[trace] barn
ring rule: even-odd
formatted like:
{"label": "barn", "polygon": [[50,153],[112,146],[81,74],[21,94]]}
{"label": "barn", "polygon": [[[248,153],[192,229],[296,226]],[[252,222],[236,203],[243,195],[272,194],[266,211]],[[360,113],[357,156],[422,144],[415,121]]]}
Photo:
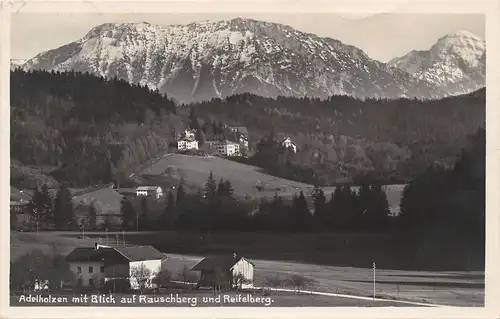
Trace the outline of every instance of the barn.
{"label": "barn", "polygon": [[193,271],[197,271],[201,273],[199,277],[198,287],[219,287],[228,285],[232,288],[252,288],[254,279],[254,264],[250,261],[241,256],[234,254],[230,256],[206,257],[192,268]]}

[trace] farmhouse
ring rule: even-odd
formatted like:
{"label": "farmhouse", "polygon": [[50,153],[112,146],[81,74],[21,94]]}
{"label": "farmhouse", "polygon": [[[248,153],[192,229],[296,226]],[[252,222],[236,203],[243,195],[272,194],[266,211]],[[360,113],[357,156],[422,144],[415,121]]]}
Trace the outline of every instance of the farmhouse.
{"label": "farmhouse", "polygon": [[207,144],[215,148],[218,155],[225,156],[235,156],[240,155],[240,144],[236,143],[226,140],[222,141],[208,141]]}
{"label": "farmhouse", "polygon": [[209,287],[220,286],[226,283],[233,287],[249,288],[253,287],[254,273],[254,264],[243,257],[234,254],[233,256],[217,257],[207,257],[202,260],[192,268],[192,270],[201,272],[198,283],[198,287]]}
{"label": "farmhouse", "polygon": [[290,137],[287,137],[283,140],[282,140],[280,144],[284,147],[290,149],[292,149],[295,154],[297,152],[297,148],[296,144],[292,141]]}
{"label": "farmhouse", "polygon": [[[150,279],[152,279],[161,266],[166,257],[160,252],[151,246],[114,247],[101,245],[96,243],[94,247],[79,247],[74,249],[66,258],[70,266],[70,270],[74,273],[77,279],[77,286],[84,288],[90,288],[90,289],[103,287],[107,281],[119,279],[125,279],[129,281],[132,289],[138,289],[139,287],[136,279],[133,275],[134,269],[142,266],[150,272]],[[149,280],[146,287],[153,287],[151,280]]]}
{"label": "farmhouse", "polygon": [[163,195],[163,191],[161,187],[159,186],[140,186],[136,188],[136,195],[139,196],[153,196],[157,198],[158,199],[162,197]]}
{"label": "farmhouse", "polygon": [[197,149],[199,148],[198,141],[194,139],[193,139],[184,138],[177,141],[177,149],[180,150],[186,150]]}

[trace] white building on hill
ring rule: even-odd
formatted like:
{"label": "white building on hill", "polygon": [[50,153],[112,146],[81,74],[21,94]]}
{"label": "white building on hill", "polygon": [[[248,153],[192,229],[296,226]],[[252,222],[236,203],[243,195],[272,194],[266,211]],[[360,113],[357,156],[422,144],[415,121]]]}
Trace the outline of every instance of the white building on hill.
{"label": "white building on hill", "polygon": [[297,152],[297,148],[296,144],[292,141],[290,137],[286,137],[280,144],[284,147],[287,148],[292,149],[295,154]]}
{"label": "white building on hill", "polygon": [[226,140],[222,141],[211,141],[207,142],[207,144],[216,149],[218,155],[225,156],[236,156],[240,155],[240,145],[237,143]]}
{"label": "white building on hill", "polygon": [[198,141],[194,139],[193,139],[184,138],[177,141],[177,149],[180,150],[186,150],[197,149],[199,148]]}
{"label": "white building on hill", "polygon": [[136,188],[136,196],[151,196],[156,197],[157,200],[163,196],[163,191],[161,187],[159,186],[140,186]]}

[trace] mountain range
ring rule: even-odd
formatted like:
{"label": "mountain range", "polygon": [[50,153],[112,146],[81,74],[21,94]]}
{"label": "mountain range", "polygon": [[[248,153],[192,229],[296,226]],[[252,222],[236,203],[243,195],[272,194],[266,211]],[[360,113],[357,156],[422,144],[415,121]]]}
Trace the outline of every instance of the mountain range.
{"label": "mountain range", "polygon": [[337,40],[299,31],[285,25],[248,19],[237,18],[231,20],[198,22],[185,25],[160,26],[147,23],[109,23],[100,25],[90,30],[83,38],[60,47],[39,54],[21,65],[25,70],[41,69],[46,70],[87,72],[107,78],[118,78],[155,89],[183,103],[226,97],[235,94],[247,92],[267,97],[288,96],[304,96],[324,98],[333,95],[348,95],[360,98],[396,98],[401,97],[433,99],[451,95],[467,93],[485,85],[485,42],[466,30],[444,36],[428,51],[413,51],[404,56],[385,63],[372,59],[360,49],[343,43]]}

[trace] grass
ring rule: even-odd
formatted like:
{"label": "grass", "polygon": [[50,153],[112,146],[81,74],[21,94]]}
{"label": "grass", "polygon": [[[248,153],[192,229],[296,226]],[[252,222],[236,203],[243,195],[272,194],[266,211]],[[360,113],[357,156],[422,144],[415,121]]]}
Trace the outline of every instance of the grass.
{"label": "grass", "polygon": [[[137,175],[146,175],[150,176],[155,175],[163,176],[168,179],[173,177],[177,179],[184,178],[187,182],[199,188],[203,187],[211,170],[216,180],[220,179],[229,180],[232,184],[236,195],[241,196],[248,196],[252,198],[261,197],[270,197],[277,193],[284,197],[290,197],[302,190],[306,195],[310,195],[313,189],[312,185],[307,184],[276,177],[263,173],[260,168],[244,164],[218,157],[206,157],[190,156],[178,154],[172,154],[163,158],[140,171]],[[387,185],[386,189],[388,200],[391,207],[398,205],[401,197],[403,186],[399,185]],[[326,197],[330,196],[336,187],[323,187]],[[264,188],[260,192],[256,186],[261,186]]]}
{"label": "grass", "polygon": [[[300,274],[316,281],[312,289],[316,291],[371,297],[373,293],[373,280],[372,261],[376,260],[380,268],[376,272],[376,293],[378,298],[405,300],[459,306],[484,306],[484,271],[445,272],[391,269],[385,266],[381,259],[385,258],[389,261],[391,256],[382,249],[388,239],[382,235],[356,234],[257,234],[250,233],[230,234],[213,234],[208,243],[194,234],[181,234],[173,232],[140,232],[125,234],[126,241],[138,244],[150,244],[155,246],[168,256],[163,266],[176,276],[185,265],[190,268],[203,258],[203,256],[237,252],[255,263],[255,286],[265,286],[267,278],[277,276],[288,276],[294,274]],[[88,233],[89,239],[84,240],[77,238],[78,234],[69,232],[23,233],[12,232],[11,237],[11,260],[36,248],[51,252],[52,243],[57,243],[61,254],[67,254],[77,246],[91,246],[99,235],[102,239],[106,236],[101,233]],[[114,238],[114,234],[109,234],[110,244]],[[323,246],[317,244],[324,241]]]}

